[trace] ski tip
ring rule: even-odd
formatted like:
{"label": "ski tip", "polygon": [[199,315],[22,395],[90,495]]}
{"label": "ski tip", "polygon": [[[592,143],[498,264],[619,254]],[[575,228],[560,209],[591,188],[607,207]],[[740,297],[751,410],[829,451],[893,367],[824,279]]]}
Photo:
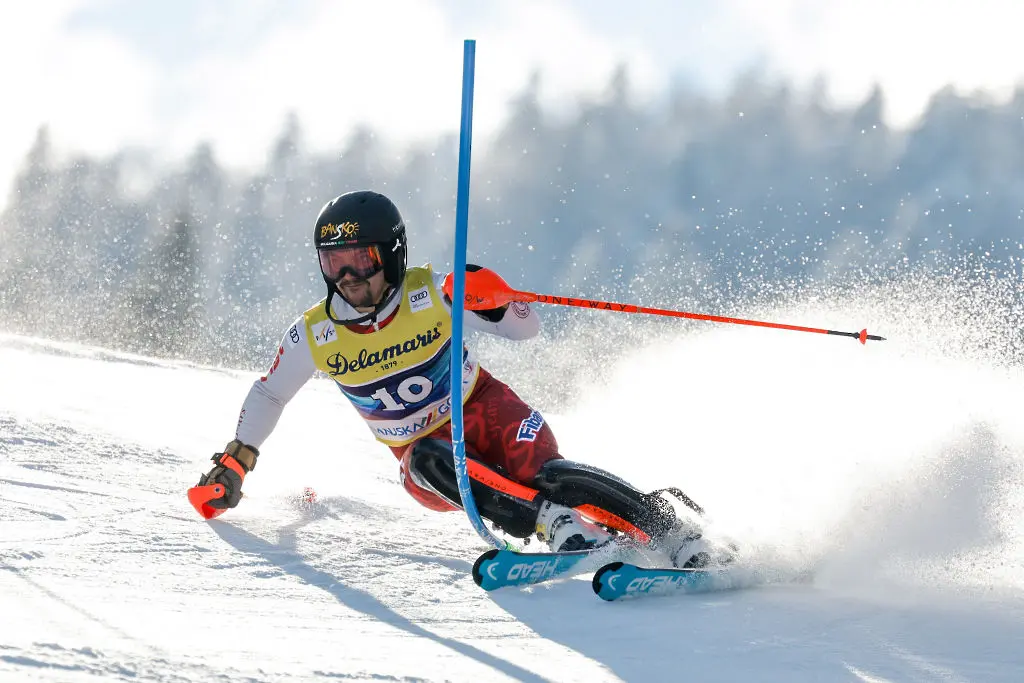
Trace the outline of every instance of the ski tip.
{"label": "ski tip", "polygon": [[475,582],[478,586],[483,586],[484,577],[481,569],[483,564],[491,561],[498,555],[499,551],[497,548],[492,548],[478,557],[473,566],[472,571],[472,575]]}

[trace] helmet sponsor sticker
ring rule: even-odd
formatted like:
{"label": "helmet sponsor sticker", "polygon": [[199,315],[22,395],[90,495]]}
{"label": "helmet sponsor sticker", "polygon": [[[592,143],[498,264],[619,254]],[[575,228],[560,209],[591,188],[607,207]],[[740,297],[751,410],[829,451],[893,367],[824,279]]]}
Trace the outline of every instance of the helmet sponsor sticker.
{"label": "helmet sponsor sticker", "polygon": [[433,305],[432,297],[427,286],[424,286],[408,293],[408,297],[410,312],[414,313],[431,308]]}
{"label": "helmet sponsor sticker", "polygon": [[333,323],[329,319],[319,323],[313,324],[311,328],[316,346],[322,346],[337,340],[337,332]]}
{"label": "helmet sponsor sticker", "polygon": [[321,226],[320,231],[320,240],[329,239],[334,240],[355,238],[359,231],[359,224],[354,222],[346,222],[339,225],[331,224],[331,223]]}

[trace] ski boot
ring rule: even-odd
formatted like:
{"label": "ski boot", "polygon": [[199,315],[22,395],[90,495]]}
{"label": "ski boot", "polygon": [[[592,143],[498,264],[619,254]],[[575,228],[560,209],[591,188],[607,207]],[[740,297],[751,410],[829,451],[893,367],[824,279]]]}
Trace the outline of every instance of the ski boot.
{"label": "ski boot", "polygon": [[668,494],[683,504],[681,511],[676,505],[676,519],[669,530],[653,544],[655,549],[667,556],[674,568],[696,569],[726,565],[735,561],[739,548],[735,543],[729,542],[722,544],[713,542],[704,535],[704,510],[678,488],[669,488],[651,492],[650,496]]}
{"label": "ski boot", "polygon": [[537,516],[536,525],[537,538],[546,543],[553,552],[563,552],[594,549],[601,546],[613,539],[613,535],[602,527],[587,520],[574,509],[548,501],[544,501]]}
{"label": "ski boot", "polygon": [[731,542],[724,545],[713,543],[699,533],[695,535],[689,535],[665,547],[669,550],[669,559],[674,567],[685,569],[695,569],[719,567],[730,564],[735,561],[738,550],[738,546]]}

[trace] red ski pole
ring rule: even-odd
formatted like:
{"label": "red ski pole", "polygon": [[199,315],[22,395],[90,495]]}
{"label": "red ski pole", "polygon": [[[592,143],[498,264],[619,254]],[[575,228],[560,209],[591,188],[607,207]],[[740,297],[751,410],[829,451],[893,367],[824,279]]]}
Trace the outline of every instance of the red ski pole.
{"label": "red ski pole", "polygon": [[[846,332],[812,327],[663,309],[583,298],[547,295],[512,289],[498,274],[486,269],[466,273],[465,309],[482,310],[497,308],[513,302],[532,302],[628,313],[646,314],[795,331],[849,337],[859,340],[864,345],[868,340],[883,341],[884,337],[868,334],[866,329],[856,332]],[[444,292],[451,297],[450,274],[444,284]]]}

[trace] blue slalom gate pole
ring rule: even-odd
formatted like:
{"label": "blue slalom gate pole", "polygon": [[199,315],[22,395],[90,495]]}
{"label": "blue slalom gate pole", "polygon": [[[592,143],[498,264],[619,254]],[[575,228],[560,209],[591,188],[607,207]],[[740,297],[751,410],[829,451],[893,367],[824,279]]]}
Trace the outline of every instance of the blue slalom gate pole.
{"label": "blue slalom gate pole", "polygon": [[464,338],[463,323],[468,222],[475,53],[475,40],[464,40],[464,53],[462,99],[455,234],[453,266],[452,325],[450,361],[451,405],[451,428],[455,470],[463,508],[480,537],[499,548],[507,548],[508,544],[494,535],[485,525],[479,514],[471,491],[466,459],[463,424],[463,386]]}

